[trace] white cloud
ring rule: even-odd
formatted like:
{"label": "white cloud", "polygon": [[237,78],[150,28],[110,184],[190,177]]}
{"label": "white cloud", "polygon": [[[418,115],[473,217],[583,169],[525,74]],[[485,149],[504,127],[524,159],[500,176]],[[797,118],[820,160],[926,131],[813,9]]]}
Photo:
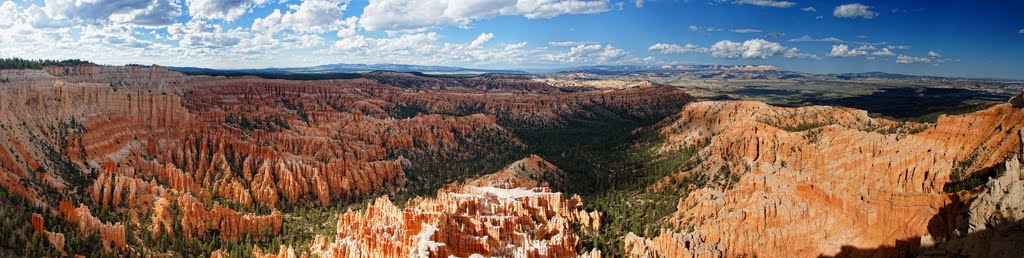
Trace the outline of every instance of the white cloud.
{"label": "white cloud", "polygon": [[881,50],[874,52],[870,55],[875,56],[895,56],[895,54],[888,48],[882,48]]}
{"label": "white cloud", "polygon": [[369,44],[365,37],[357,35],[354,36],[340,39],[333,44],[330,51],[337,52],[344,52],[359,49],[365,47]]}
{"label": "white cloud", "polygon": [[636,8],[643,8],[645,1],[643,0],[633,0],[634,4]]}
{"label": "white cloud", "polygon": [[719,41],[710,48],[710,51],[713,57],[731,59],[741,58],[752,59],[762,59],[782,53],[786,49],[777,43],[771,42],[761,39],[752,39],[740,43],[727,40]]}
{"label": "white cloud", "polygon": [[826,55],[832,57],[848,57],[863,56],[868,55],[868,50],[874,50],[875,47],[868,45],[863,45],[852,49],[848,46],[844,44],[838,45],[833,45],[832,50]]}
{"label": "white cloud", "polygon": [[529,43],[527,42],[519,42],[521,43],[510,44],[506,45],[503,49],[505,51],[512,51],[521,49],[524,47]]}
{"label": "white cloud", "polygon": [[756,29],[743,28],[745,29],[736,29],[732,30],[733,32],[740,33],[759,33],[763,31],[762,30]]}
{"label": "white cloud", "polygon": [[904,50],[911,49],[911,46],[903,45],[890,45],[887,47],[891,49]]}
{"label": "white cloud", "polygon": [[263,18],[258,18],[253,21],[252,29],[255,31],[266,31],[272,33],[286,29],[290,29],[298,32],[319,33],[347,28],[352,30],[350,34],[354,33],[354,24],[357,20],[357,18],[342,19],[344,11],[347,9],[348,0],[306,0],[299,4],[288,5],[289,10],[283,13],[279,9],[275,9],[274,12]]}
{"label": "white cloud", "polygon": [[806,7],[801,9],[802,11],[813,12],[817,12],[816,8],[812,7]]}
{"label": "white cloud", "polygon": [[480,47],[488,42],[495,37],[494,34],[490,33],[482,33],[474,40],[470,43],[469,47],[472,48],[480,48]]}
{"label": "white cloud", "polygon": [[43,9],[49,18],[55,20],[66,20],[78,23],[103,23],[109,21],[117,23],[125,23],[144,26],[162,26],[174,23],[174,19],[181,15],[181,6],[177,0],[153,0],[149,1],[127,0],[93,0],[89,1],[75,0],[46,0]]}
{"label": "white cloud", "polygon": [[552,61],[567,63],[583,63],[600,64],[613,63],[621,61],[627,57],[629,53],[626,51],[615,47],[609,44],[608,45],[594,44],[582,44],[571,48],[568,53],[558,53],[549,55],[548,59]]}
{"label": "white cloud", "polygon": [[929,63],[932,61],[931,60],[927,58],[921,57],[915,57],[903,55],[899,55],[897,58],[896,63],[903,64],[912,64]]}
{"label": "white cloud", "polygon": [[1019,34],[1024,34],[1024,28],[1023,28],[1019,30],[1018,33]]}
{"label": "white cloud", "polygon": [[183,24],[179,23],[172,25],[167,28],[168,33],[171,35],[170,39],[179,41],[179,45],[183,47],[193,47],[210,49],[232,47],[240,44],[245,38],[250,38],[250,34],[241,29],[224,30],[219,24],[211,24],[202,20],[193,20]]}
{"label": "white cloud", "polygon": [[338,40],[328,49],[318,53],[332,62],[365,62],[369,60],[380,62],[432,65],[454,65],[480,67],[497,64],[505,65],[529,62],[546,62],[552,52],[526,49],[527,42],[497,45],[481,43],[492,37],[485,34],[477,37],[481,41],[460,43],[445,43],[440,41],[441,36],[433,31],[424,33],[406,33],[396,36],[380,38],[370,38],[359,35]]}
{"label": "white cloud", "polygon": [[801,53],[798,48],[788,48],[783,54],[783,56],[787,58],[804,59],[818,59],[820,58],[816,55],[812,54]]}
{"label": "white cloud", "polygon": [[833,16],[840,18],[858,18],[871,19],[878,16],[878,13],[870,10],[871,7],[858,3],[851,3],[838,6],[834,9]]}
{"label": "white cloud", "polygon": [[691,25],[687,28],[691,31],[695,32],[700,31],[711,32],[715,32],[722,31],[722,29],[714,27],[704,27],[693,25]]}
{"label": "white cloud", "polygon": [[17,5],[11,1],[4,1],[0,6],[0,27],[13,25],[17,21],[18,15]]}
{"label": "white cloud", "polygon": [[788,41],[793,42],[823,42],[836,43],[840,43],[844,42],[843,40],[833,37],[823,38],[817,39],[813,38],[808,35],[804,35],[803,37],[791,39]]}
{"label": "white cloud", "polygon": [[788,8],[793,6],[797,3],[787,1],[767,0],[738,0],[734,3],[739,4],[753,5],[765,7]]}
{"label": "white cloud", "polygon": [[598,44],[597,42],[579,41],[556,41],[554,42],[549,42],[548,44],[552,46],[559,47],[567,47],[576,46],[584,44]]}
{"label": "white cloud", "polygon": [[941,58],[942,56],[942,55],[938,53],[933,51],[930,51],[926,54],[930,57],[937,58]]}
{"label": "white cloud", "polygon": [[356,35],[357,31],[356,31],[358,24],[358,17],[354,16],[350,16],[343,21],[342,20],[340,28],[337,34],[338,38],[346,38],[351,37]]}
{"label": "white cloud", "polygon": [[81,28],[79,40],[83,43],[108,45],[120,48],[143,48],[148,46],[152,43],[138,39],[133,36],[134,31],[130,26],[122,25],[100,26],[87,25]]}
{"label": "white cloud", "polygon": [[246,11],[255,6],[262,6],[270,0],[185,0],[189,10],[189,14],[194,19],[222,19],[232,21],[244,15]]}
{"label": "white cloud", "polygon": [[473,1],[451,0],[373,0],[364,8],[359,24],[368,31],[376,31],[383,30],[390,31],[413,30],[451,25],[468,26],[472,21],[487,19],[499,16],[522,16],[529,19],[550,18],[565,14],[588,14],[605,12],[609,10],[609,0],[477,0]]}
{"label": "white cloud", "polygon": [[673,44],[660,43],[650,46],[648,49],[649,52],[654,52],[664,54],[671,54],[694,53],[703,53],[708,51],[708,49],[699,47],[699,46],[691,44],[687,44],[684,46]]}

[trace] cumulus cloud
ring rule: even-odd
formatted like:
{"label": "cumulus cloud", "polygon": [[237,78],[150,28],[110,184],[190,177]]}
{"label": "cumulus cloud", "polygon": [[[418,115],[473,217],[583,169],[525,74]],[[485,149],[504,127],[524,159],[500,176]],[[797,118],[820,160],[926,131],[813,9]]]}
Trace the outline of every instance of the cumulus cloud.
{"label": "cumulus cloud", "polygon": [[467,1],[433,0],[371,0],[364,9],[360,19],[360,26],[369,31],[385,30],[390,31],[413,30],[451,25],[468,26],[471,22],[501,16],[522,16],[529,19],[550,18],[565,14],[588,14],[605,12],[609,10],[609,0],[489,0]]}
{"label": "cumulus cloud", "polygon": [[480,41],[460,43],[446,43],[440,41],[441,36],[435,32],[407,33],[396,36],[374,38],[358,35],[338,40],[327,49],[319,52],[324,58],[333,62],[367,62],[364,60],[374,60],[374,62],[382,62],[433,65],[441,65],[486,66],[490,64],[499,64],[506,65],[538,60],[548,57],[538,53],[534,50],[526,49],[528,42],[522,42],[511,44],[496,45],[491,42],[481,43],[494,37],[485,33],[477,37]]}
{"label": "cumulus cloud", "polygon": [[185,0],[189,10],[189,14],[194,19],[222,19],[232,21],[242,16],[247,11],[254,6],[261,6],[266,4],[270,0]]}
{"label": "cumulus cloud", "polygon": [[812,7],[806,7],[801,9],[802,11],[813,12],[817,12],[816,8]]}
{"label": "cumulus cloud", "polygon": [[942,55],[938,53],[933,51],[930,51],[926,54],[930,57],[937,58],[941,58],[942,56]]}
{"label": "cumulus cloud", "polygon": [[633,0],[634,4],[636,8],[643,8],[645,1],[643,0]]}
{"label": "cumulus cloud", "polygon": [[782,53],[786,49],[779,44],[761,39],[752,39],[740,43],[727,40],[720,41],[710,47],[710,51],[713,57],[731,59],[743,58],[750,59],[762,59]]}
{"label": "cumulus cloud", "polygon": [[659,43],[651,46],[648,49],[649,52],[654,52],[664,54],[671,54],[694,53],[703,53],[708,51],[708,49],[699,47],[699,46],[691,44],[681,45],[673,44]]}
{"label": "cumulus cloud", "polygon": [[0,6],[0,26],[8,26],[12,25],[17,21],[17,17],[18,13],[17,6],[14,2],[10,1],[4,1]]}
{"label": "cumulus cloud", "polygon": [[881,50],[874,52],[870,55],[875,56],[895,56],[895,54],[888,48],[882,48]]}
{"label": "cumulus cloud", "polygon": [[803,37],[791,39],[788,41],[793,42],[820,42],[839,43],[844,42],[843,40],[833,37],[823,38],[817,39],[812,37],[808,35],[804,35]]}
{"label": "cumulus cloud", "polygon": [[126,0],[96,0],[90,1],[68,0],[47,0],[45,4],[44,11],[49,18],[57,21],[64,20],[76,23],[103,23],[108,21],[145,26],[162,26],[174,23],[174,19],[181,15],[181,6],[177,0],[156,0],[148,1]]}
{"label": "cumulus cloud", "polygon": [[784,57],[794,59],[816,59],[820,58],[818,56],[813,54],[801,53],[799,49],[797,48],[788,48],[783,54]]}
{"label": "cumulus cloud", "polygon": [[929,63],[932,61],[931,60],[927,58],[921,57],[915,57],[903,55],[899,55],[896,60],[896,63],[903,64],[912,64]]}
{"label": "cumulus cloud", "polygon": [[767,0],[738,0],[734,3],[739,4],[752,5],[766,7],[784,8],[788,8],[793,6],[797,3],[787,1]]}
{"label": "cumulus cloud", "polygon": [[856,18],[871,19],[877,17],[878,13],[869,9],[872,7],[857,3],[851,3],[838,6],[834,9],[833,16],[840,18],[845,18],[849,19]]}
{"label": "cumulus cloud", "polygon": [[215,24],[211,24],[202,20],[193,20],[183,24],[180,23],[172,25],[167,28],[168,33],[171,35],[170,39],[174,40],[178,40],[181,46],[204,48],[220,48],[231,47],[240,44],[243,39],[249,38],[250,34],[240,29],[224,30],[221,25]]}
{"label": "cumulus cloud", "polygon": [[732,30],[733,32],[740,33],[759,33],[763,31],[762,30],[756,29],[743,28],[745,29],[736,29]]}
{"label": "cumulus cloud", "polygon": [[548,60],[565,63],[591,63],[600,64],[613,63],[622,60],[627,57],[629,53],[627,51],[617,48],[610,44],[605,45],[597,44],[583,44],[570,48],[569,52],[552,54],[548,56]]}
{"label": "cumulus cloud", "polygon": [[350,17],[346,19],[342,19],[344,11],[347,9],[348,0],[305,0],[300,4],[288,6],[289,10],[283,13],[280,9],[275,9],[272,13],[263,18],[256,18],[253,22],[252,29],[255,31],[266,31],[271,33],[287,29],[301,32],[320,33],[347,28],[354,30],[356,22],[358,18]]}
{"label": "cumulus cloud", "polygon": [[826,55],[832,57],[848,57],[863,56],[868,55],[868,51],[877,49],[873,46],[867,45],[863,45],[856,48],[850,48],[848,45],[842,44],[838,45],[833,45],[832,50]]}
{"label": "cumulus cloud", "polygon": [[488,42],[495,37],[494,34],[490,33],[482,33],[474,40],[470,43],[469,47],[474,48],[479,48]]}

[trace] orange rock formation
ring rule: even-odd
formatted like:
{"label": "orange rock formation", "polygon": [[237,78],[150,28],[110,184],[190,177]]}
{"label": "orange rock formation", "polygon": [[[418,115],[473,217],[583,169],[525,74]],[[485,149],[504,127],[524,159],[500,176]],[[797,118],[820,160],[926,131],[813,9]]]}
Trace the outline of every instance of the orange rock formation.
{"label": "orange rock formation", "polygon": [[667,124],[662,133],[669,140],[668,149],[688,147],[699,148],[698,163],[690,170],[680,172],[656,184],[655,190],[687,190],[686,185],[673,185],[686,179],[706,182],[708,186],[694,191],[680,201],[671,221],[673,226],[654,239],[645,239],[631,235],[624,240],[630,255],[646,257],[760,256],[773,257],[779,256],[858,255],[848,251],[878,249],[873,255],[890,256],[912,254],[919,251],[921,237],[929,233],[929,221],[943,209],[959,200],[957,195],[944,193],[944,189],[953,177],[966,178],[980,173],[1020,151],[1021,138],[1016,136],[1024,124],[1024,112],[1006,103],[972,114],[941,117],[935,125],[902,123],[870,118],[864,111],[827,107],[779,108],[756,102],[699,102],[687,105],[676,120]]}
{"label": "orange rock formation", "polygon": [[[568,92],[522,76],[489,75],[465,79],[418,77],[407,74],[381,73],[350,80],[296,81],[240,77],[185,76],[162,67],[49,66],[42,70],[0,70],[0,186],[38,207],[57,207],[62,217],[85,235],[99,234],[106,250],[126,250],[126,237],[140,235],[125,231],[124,222],[156,237],[202,237],[208,230],[217,230],[221,238],[231,239],[246,235],[265,237],[280,232],[282,214],[256,215],[249,212],[258,208],[278,209],[310,201],[323,205],[394,193],[406,186],[406,169],[419,161],[483,159],[526,148],[504,125],[557,126],[576,120],[599,119],[651,121],[678,110],[691,97],[671,87],[644,87],[610,90],[581,89]],[[91,215],[89,207],[102,207],[127,220],[103,222]],[[54,192],[91,200],[75,205],[61,196],[42,196]],[[576,240],[568,236],[559,243],[569,244]],[[529,226],[548,225],[546,221],[525,224]],[[537,196],[556,195],[539,190]],[[496,176],[495,181],[514,182]]]}
{"label": "orange rock formation", "polygon": [[125,227],[119,222],[112,224],[108,222],[104,223],[97,218],[93,217],[88,206],[80,204],[78,208],[74,208],[73,204],[69,200],[64,200],[60,202],[59,210],[65,221],[78,226],[79,232],[86,236],[99,233],[102,245],[105,251],[110,252],[115,248],[127,248]]}
{"label": "orange rock formation", "polygon": [[[579,243],[577,228],[585,232],[598,229],[600,225],[600,213],[585,211],[578,195],[568,199],[543,187],[528,189],[522,187],[541,184],[530,178],[511,178],[518,175],[532,175],[529,171],[511,172],[519,168],[532,171],[539,164],[549,164],[535,155],[509,166],[501,172],[486,176],[486,181],[471,181],[456,190],[440,190],[436,198],[416,198],[404,209],[394,206],[387,197],[382,197],[367,206],[366,211],[351,211],[339,216],[337,235],[333,243],[328,243],[325,237],[318,237],[311,245],[312,255],[323,257],[388,257],[405,256],[428,257],[447,257],[451,255],[465,257],[473,255],[515,257],[568,257],[582,255],[587,257],[600,256],[599,251],[580,253],[576,248]],[[548,171],[561,171],[549,166]],[[513,180],[494,180],[500,178]]]}

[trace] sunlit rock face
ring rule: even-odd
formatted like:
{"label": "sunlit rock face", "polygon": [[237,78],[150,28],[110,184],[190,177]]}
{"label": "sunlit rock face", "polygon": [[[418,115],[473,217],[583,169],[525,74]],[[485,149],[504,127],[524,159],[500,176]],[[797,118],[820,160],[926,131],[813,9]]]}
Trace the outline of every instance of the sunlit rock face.
{"label": "sunlit rock face", "polygon": [[[83,235],[99,234],[108,253],[119,253],[143,250],[128,245],[127,238],[147,235],[156,238],[220,239],[269,238],[279,234],[284,214],[276,212],[295,205],[347,203],[408,189],[408,169],[423,161],[485,159],[526,149],[507,125],[536,128],[563,126],[574,121],[654,121],[676,111],[693,98],[674,88],[645,85],[626,89],[565,91],[521,76],[490,75],[465,79],[437,80],[387,72],[349,80],[296,81],[240,77],[187,76],[159,67],[74,66],[27,70],[0,70],[0,187],[80,228]],[[595,215],[584,212],[578,198],[565,198],[542,187],[544,183],[526,184],[520,177],[536,180],[554,166],[531,157],[524,172],[499,174],[472,189],[454,187],[428,207],[440,213],[445,205],[489,206],[475,203],[504,202],[488,211],[531,218],[531,222],[495,217],[489,214],[448,212],[483,223],[490,220],[504,224],[481,224],[473,234],[508,226],[520,235],[506,233],[500,242],[460,240],[471,246],[509,255],[508,245],[544,242],[519,253],[576,254],[577,237],[569,230],[574,223],[596,223]],[[505,189],[517,187],[531,194],[504,196]],[[438,237],[458,234],[437,223]],[[465,249],[442,249],[438,252],[466,253]],[[456,217],[436,215],[432,222]]]}
{"label": "sunlit rock face", "polygon": [[580,255],[599,257],[600,251],[587,252],[578,249],[579,235],[598,230],[600,226],[600,212],[587,212],[578,196],[566,199],[561,193],[552,192],[547,187],[534,187],[545,183],[536,179],[541,176],[559,177],[562,172],[537,156],[532,156],[509,165],[502,171],[439,190],[436,198],[416,198],[401,209],[384,197],[377,199],[361,211],[349,211],[339,217],[337,233],[332,243],[327,237],[318,237],[311,245],[312,255],[323,257],[446,257],[454,255],[460,257],[482,256],[487,257],[570,257]]}
{"label": "sunlit rock face", "polygon": [[[952,178],[980,176],[1020,151],[1024,112],[1010,104],[1002,104],[971,114],[941,117],[935,125],[902,123],[868,117],[864,111],[827,107],[782,108],[755,102],[699,102],[688,104],[675,120],[664,124],[663,134],[669,141],[665,149],[696,148],[697,163],[691,168],[668,177],[651,188],[658,190],[677,191],[694,190],[680,201],[669,228],[653,240],[629,235],[625,240],[630,255],[643,257],[761,256],[851,256],[868,255],[897,256],[919,253],[922,237],[933,231],[944,210],[969,200],[970,196],[945,193]],[[702,182],[703,187],[677,183],[687,180]]]}

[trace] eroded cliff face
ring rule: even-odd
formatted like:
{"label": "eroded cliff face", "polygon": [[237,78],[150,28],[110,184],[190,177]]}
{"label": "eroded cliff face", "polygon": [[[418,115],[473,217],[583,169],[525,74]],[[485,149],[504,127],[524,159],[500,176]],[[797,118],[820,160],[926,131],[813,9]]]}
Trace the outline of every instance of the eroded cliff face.
{"label": "eroded cliff face", "polygon": [[[1024,154],[1010,158],[1000,167],[1002,171],[978,190],[964,194],[969,197],[967,202],[958,205],[946,207],[944,216],[938,216],[929,223],[930,234],[923,236],[921,241],[923,250],[921,257],[951,257],[956,256],[979,257],[1020,257],[1020,243],[1024,243],[1024,170],[1020,162]],[[1024,130],[1020,130],[1020,137],[1024,140]]]}
{"label": "eroded cliff face", "polygon": [[[0,186],[35,205],[59,214],[86,235],[99,233],[106,251],[119,253],[140,251],[127,246],[126,238],[148,235],[157,240],[176,237],[201,239],[211,235],[227,240],[249,236],[269,239],[280,232],[283,215],[275,210],[297,205],[345,203],[407,189],[407,169],[423,161],[482,160],[525,150],[525,146],[503,124],[520,124],[527,126],[560,126],[568,121],[594,119],[654,120],[676,111],[691,97],[669,87],[646,87],[616,90],[581,90],[566,93],[543,83],[519,76],[491,75],[459,80],[408,78],[408,74],[383,74],[349,80],[295,81],[240,77],[185,76],[159,67],[118,67],[78,66],[74,67],[48,67],[43,70],[0,70]],[[578,240],[563,231],[581,215],[552,215],[561,211],[579,209],[579,199],[562,200],[561,195],[540,188],[544,183],[527,184],[518,177],[549,180],[549,164],[536,159],[521,163],[531,170],[496,175],[480,186],[502,181],[499,187],[524,186],[529,195],[504,201],[507,207],[521,207],[523,201],[545,209],[526,211],[493,210],[517,216],[544,218],[533,222],[504,221],[509,227],[546,228],[554,231],[537,236],[553,241],[551,252],[569,253]],[[488,189],[471,191],[469,186],[446,195],[474,195],[473,199],[449,197],[423,207],[441,211],[445,205],[483,206],[493,198]],[[479,213],[451,213],[444,218],[473,218],[477,221],[498,220]],[[440,181],[453,182],[463,177],[438,177]],[[406,80],[424,80],[416,85],[405,85]],[[94,217],[90,210],[104,209]]]}
{"label": "eroded cliff face", "polygon": [[668,140],[665,149],[693,148],[698,150],[689,168],[668,177],[651,187],[655,191],[693,191],[679,202],[676,213],[669,218],[672,226],[651,240],[631,235],[624,240],[631,256],[651,257],[758,256],[832,256],[865,255],[857,250],[871,250],[870,255],[893,256],[920,253],[921,237],[929,234],[931,220],[946,207],[963,201],[959,195],[946,192],[956,179],[968,179],[982,174],[1021,150],[1021,138],[1016,136],[1024,124],[1024,112],[1010,104],[1002,104],[971,114],[941,117],[935,125],[902,123],[870,118],[864,111],[827,107],[781,108],[754,102],[700,102],[687,105],[676,120],[666,123],[662,133]]}
{"label": "eroded cliff face", "polygon": [[551,183],[559,182],[565,177],[564,173],[556,167],[539,156],[535,155],[530,155],[528,157],[510,164],[498,172],[471,179],[467,179],[463,184],[451,184],[452,187],[468,186],[483,187],[494,187],[508,189],[521,188],[525,188],[529,189],[548,186]]}
{"label": "eroded cliff face", "polygon": [[[313,257],[469,257],[474,256],[497,257],[600,257],[600,251],[579,251],[579,235],[598,230],[600,226],[600,212],[587,212],[578,196],[568,198],[545,187],[534,187],[545,183],[537,176],[544,175],[558,178],[560,171],[536,155],[513,163],[501,171],[461,183],[457,183],[438,191],[436,198],[414,198],[403,209],[396,206],[386,197],[378,198],[361,211],[350,211],[340,215],[337,224],[337,235],[332,238],[319,235],[309,246]],[[295,250],[282,246],[277,257],[295,257]],[[259,257],[275,257],[265,255],[257,249],[254,254]]]}

